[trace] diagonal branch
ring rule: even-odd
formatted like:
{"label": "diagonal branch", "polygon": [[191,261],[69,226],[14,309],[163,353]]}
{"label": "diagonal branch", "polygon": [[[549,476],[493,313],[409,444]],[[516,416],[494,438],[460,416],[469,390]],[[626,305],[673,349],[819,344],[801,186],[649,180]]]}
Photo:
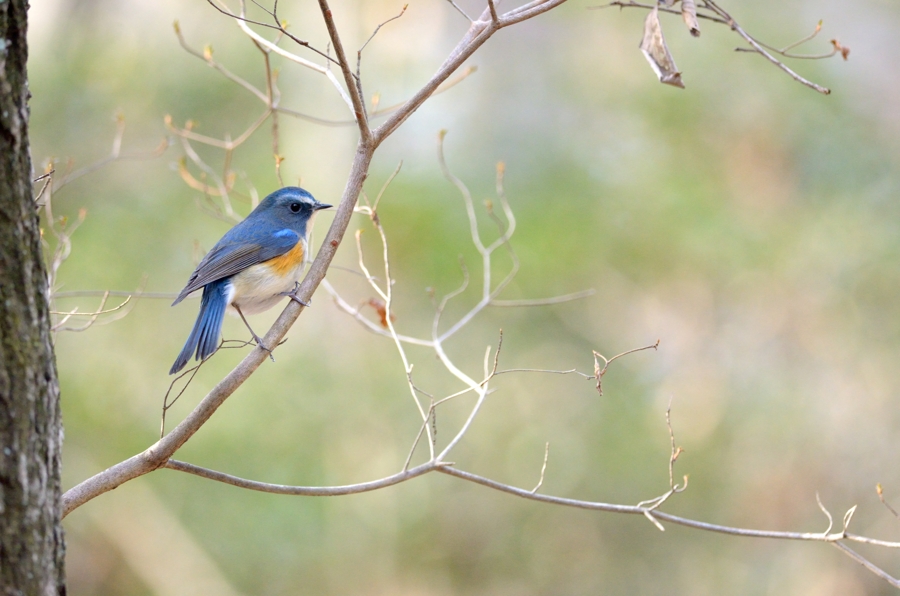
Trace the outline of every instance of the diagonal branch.
{"label": "diagonal branch", "polygon": [[704,0],[704,5],[721,17],[723,19],[727,21],[728,25],[760,54],[773,64],[797,81],[804,85],[813,89],[820,93],[827,95],[831,93],[830,89],[824,87],[806,79],[791,69],[773,56],[758,42],[743,29],[730,15],[711,0]]}
{"label": "diagonal branch", "polygon": [[356,121],[359,128],[362,142],[367,145],[373,142],[373,134],[369,126],[363,98],[355,80],[345,53],[342,42],[334,21],[332,12],[327,0],[319,0],[319,5],[323,15],[329,35],[339,62],[346,86],[351,99]]}

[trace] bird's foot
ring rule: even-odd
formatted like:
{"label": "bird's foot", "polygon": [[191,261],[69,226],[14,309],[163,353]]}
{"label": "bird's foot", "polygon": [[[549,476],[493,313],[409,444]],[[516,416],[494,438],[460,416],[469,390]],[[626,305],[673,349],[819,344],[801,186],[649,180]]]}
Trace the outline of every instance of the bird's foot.
{"label": "bird's foot", "polygon": [[292,291],[286,292],[281,293],[288,297],[301,305],[305,307],[310,307],[310,302],[304,301],[297,296],[300,286],[299,282],[295,282],[295,285]]}
{"label": "bird's foot", "polygon": [[258,337],[251,329],[251,333],[254,341],[259,348],[267,352],[272,362],[275,362],[274,356],[272,350],[267,347],[263,342],[262,338]]}
{"label": "bird's foot", "polygon": [[267,352],[268,352],[270,358],[274,363],[275,361],[272,350],[265,346],[262,339],[255,333],[244,316],[243,312],[240,309],[236,304],[234,306],[240,317],[251,334],[257,346]]}

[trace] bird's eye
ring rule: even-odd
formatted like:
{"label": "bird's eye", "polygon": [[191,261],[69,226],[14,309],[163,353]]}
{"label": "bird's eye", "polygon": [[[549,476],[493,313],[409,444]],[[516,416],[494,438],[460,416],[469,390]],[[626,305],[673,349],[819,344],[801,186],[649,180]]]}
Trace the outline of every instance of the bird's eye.
{"label": "bird's eye", "polygon": [[301,204],[296,202],[295,203],[291,203],[289,209],[294,213],[298,213],[301,209]]}

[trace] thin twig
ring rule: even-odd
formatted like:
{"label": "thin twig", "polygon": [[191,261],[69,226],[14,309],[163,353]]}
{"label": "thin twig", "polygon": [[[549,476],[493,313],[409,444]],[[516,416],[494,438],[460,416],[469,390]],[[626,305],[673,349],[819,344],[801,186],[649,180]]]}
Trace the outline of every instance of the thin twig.
{"label": "thin twig", "polygon": [[[456,72],[469,57],[499,29],[534,17],[562,4],[564,0],[536,0],[500,17],[500,23],[475,24],[462,38],[438,70],[417,93],[393,113],[377,131],[369,131],[367,126],[361,129],[361,136],[349,172],[347,181],[331,225],[317,254],[296,293],[300,301],[308,301],[317,287],[321,284],[347,229],[376,148],[401,125],[442,85]],[[261,350],[253,350],[207,394],[187,417],[159,441],[145,450],[87,479],[65,492],[62,498],[62,515],[66,515],[84,503],[133,479],[165,466],[173,454],[196,433],[233,392],[244,383],[263,362],[266,354]],[[277,345],[305,309],[295,301],[290,301],[264,338],[266,345]],[[277,53],[323,73],[326,69],[285,52],[257,35],[242,20],[236,19],[237,24],[250,36]],[[326,23],[334,23],[325,4]],[[348,82],[349,89],[355,94],[351,73]],[[347,75],[347,65],[344,59],[341,67]]]}
{"label": "thin twig", "polygon": [[900,579],[895,578],[860,555],[842,543],[838,542],[831,543],[849,557],[877,576],[886,581],[891,585],[900,589]]}
{"label": "thin twig", "polygon": [[704,5],[726,20],[731,28],[763,56],[773,64],[786,73],[793,79],[802,84],[823,94],[827,95],[831,93],[830,89],[826,88],[811,81],[801,76],[770,54],[751,36],[726,12],[711,0],[704,0]]}
{"label": "thin twig", "polygon": [[309,487],[273,484],[253,481],[176,460],[170,459],[165,463],[164,467],[232,485],[241,488],[276,494],[303,496],[334,496],[363,493],[395,485],[449,465],[441,463],[429,462],[378,480],[350,485],[325,487]]}
{"label": "thin twig", "polygon": [[[761,55],[796,81],[816,91],[826,95],[830,94],[830,90],[801,76],[769,53],[766,48],[771,47],[763,44],[747,33],[730,15],[711,0],[703,0],[703,4],[698,8],[703,8],[713,12],[716,16],[707,15],[697,11],[697,17],[727,25],[751,45],[753,49],[739,49],[739,51],[752,51]],[[666,12],[681,15],[681,11],[652,4],[643,4],[636,1],[612,1],[606,4],[589,8],[602,9],[611,7],[628,8],[637,8],[649,10],[656,8],[661,12]],[[772,50],[788,57],[797,58],[819,58],[816,56],[792,56],[778,50]],[[840,52],[836,47],[834,52],[821,58],[832,56]]]}
{"label": "thin twig", "polygon": [[[318,0],[321,11],[333,46],[352,102],[352,106],[360,133],[361,141],[370,144],[373,140],[373,135],[368,123],[364,100],[356,84],[344,51],[343,44],[334,21],[332,13],[327,0]],[[329,69],[326,74],[331,73]]]}
{"label": "thin twig", "polygon": [[528,307],[541,306],[565,303],[582,299],[592,296],[597,292],[593,289],[589,289],[573,293],[546,298],[536,299],[500,300],[495,299],[490,302],[488,306],[495,307]]}
{"label": "thin twig", "polygon": [[[617,359],[635,352],[651,349],[657,350],[661,340],[657,340],[655,344],[629,350],[616,355],[609,359],[596,351],[593,351],[595,366],[594,378],[596,379],[596,388],[600,396],[603,396],[602,387],[602,378],[606,372],[610,364]],[[602,358],[604,365],[601,370],[599,362]]]}
{"label": "thin twig", "polygon": [[[212,0],[206,0],[210,5],[222,14],[234,19],[244,28],[248,31],[252,31],[245,24],[253,24],[275,30],[291,39],[297,44],[307,48],[328,60],[334,61],[326,53],[314,47],[306,41],[296,37],[285,29],[277,19],[277,15],[272,12],[268,13],[276,19],[276,25],[248,19],[245,15],[243,1],[241,14],[236,14],[227,10]],[[287,52],[282,50],[282,52],[275,51],[296,62],[314,70],[318,70],[317,65],[293,55],[287,56]],[[252,38],[270,45],[267,41],[254,35]]]}
{"label": "thin twig", "polygon": [[876,491],[880,501],[896,518],[900,519],[900,515],[885,499],[883,493],[883,488],[879,482],[876,486]]}
{"label": "thin twig", "polygon": [[[621,9],[628,8],[639,8],[649,10],[657,7],[657,4],[644,4],[633,1],[617,0],[601,5],[588,7],[588,10],[599,10],[613,7],[617,7]],[[708,20],[722,24],[729,24],[726,20],[716,16],[704,14],[698,11],[697,16],[699,18]],[[658,12],[664,12],[681,16],[682,12],[681,9],[675,9],[662,6],[658,6]]]}
{"label": "thin twig", "polygon": [[545,447],[545,452],[539,480],[536,486],[531,490],[531,494],[535,494],[539,490],[543,483],[548,460],[549,452],[549,442],[546,442]]}
{"label": "thin twig", "polygon": [[447,2],[463,16],[470,22],[474,21],[462,8],[458,6],[454,0],[447,0]]}

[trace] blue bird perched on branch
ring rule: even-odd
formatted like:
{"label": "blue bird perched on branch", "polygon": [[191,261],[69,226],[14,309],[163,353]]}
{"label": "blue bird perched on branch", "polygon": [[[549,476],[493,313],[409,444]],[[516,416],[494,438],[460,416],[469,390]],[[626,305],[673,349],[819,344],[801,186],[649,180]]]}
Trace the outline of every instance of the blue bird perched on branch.
{"label": "blue bird perched on branch", "polygon": [[268,350],[246,321],[245,314],[254,314],[269,309],[286,296],[306,306],[296,295],[307,246],[307,230],[315,212],[332,206],[318,202],[310,193],[298,187],[285,187],[270,194],[241,222],[228,231],[201,261],[174,302],[173,306],[198,289],[203,288],[199,314],[188,339],[168,373],[175,374],[183,368],[194,354],[198,360],[204,360],[217,350],[225,310],[231,307],[239,314],[260,347]]}

